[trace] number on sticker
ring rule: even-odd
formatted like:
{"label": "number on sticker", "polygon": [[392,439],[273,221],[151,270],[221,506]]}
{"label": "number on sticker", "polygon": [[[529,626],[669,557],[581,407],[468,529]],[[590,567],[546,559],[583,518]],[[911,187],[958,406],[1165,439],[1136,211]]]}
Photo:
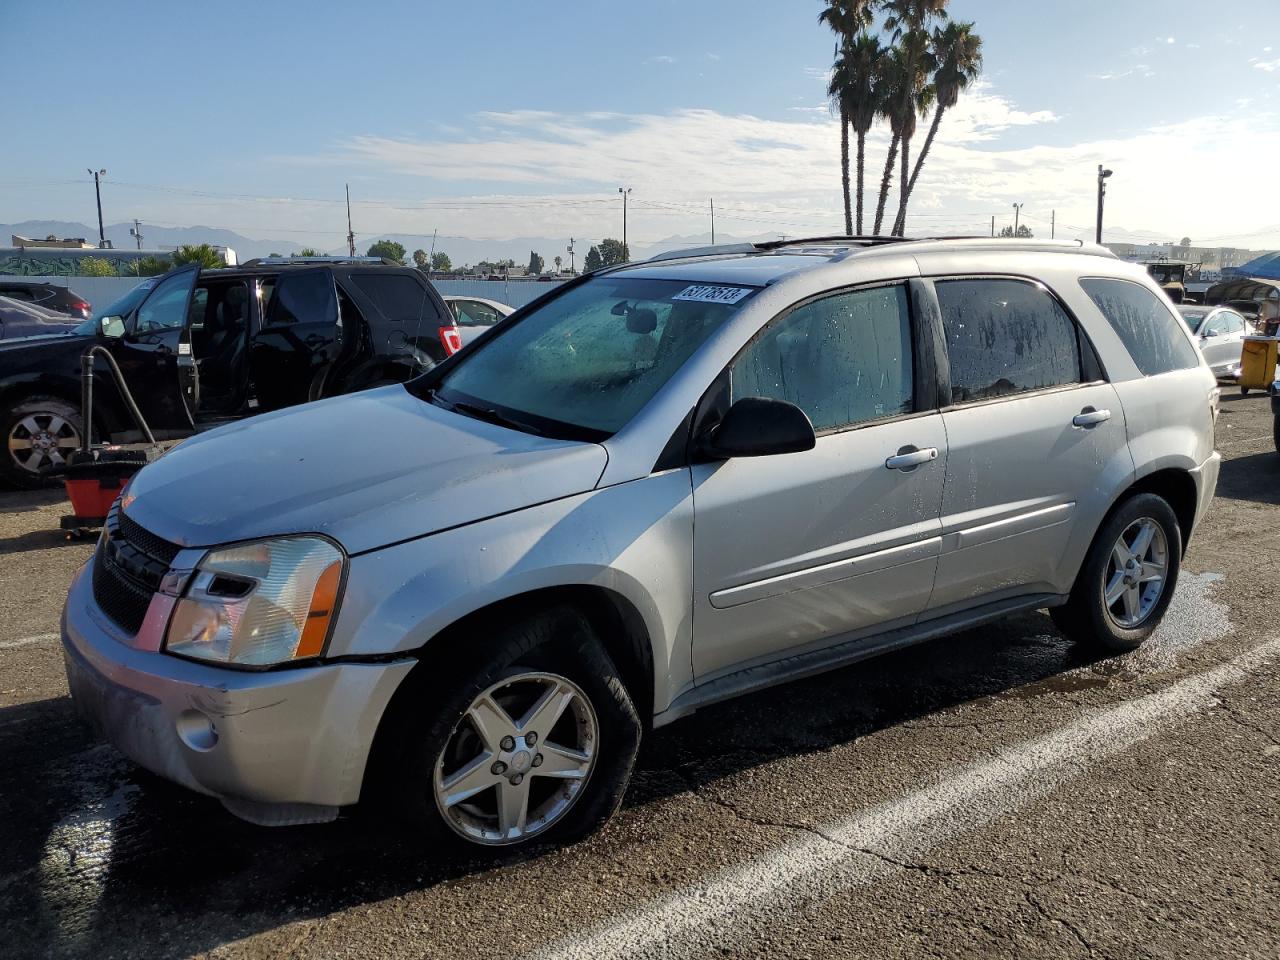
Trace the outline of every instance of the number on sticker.
{"label": "number on sticker", "polygon": [[727,304],[735,304],[751,293],[753,288],[732,287],[713,285],[690,285],[673,297],[673,301],[697,302]]}

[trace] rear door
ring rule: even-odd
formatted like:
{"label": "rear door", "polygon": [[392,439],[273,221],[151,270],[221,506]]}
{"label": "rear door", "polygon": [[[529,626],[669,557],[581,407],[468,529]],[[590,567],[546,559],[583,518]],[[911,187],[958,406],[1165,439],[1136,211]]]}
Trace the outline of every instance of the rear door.
{"label": "rear door", "polygon": [[284,270],[275,281],[266,314],[250,345],[250,373],[259,409],[271,410],[306,401],[314,390],[317,394],[324,377],[339,355],[343,340],[335,285],[329,268]]}
{"label": "rear door", "polygon": [[[171,273],[158,282],[150,293],[125,321],[123,335],[107,340],[107,346],[120,368],[127,386],[152,431],[184,433],[192,430],[194,402],[194,367],[190,353],[188,327],[191,314],[202,309],[201,296],[208,292],[196,286],[200,268],[193,264]],[[104,375],[100,361],[96,368]]]}
{"label": "rear door", "polygon": [[946,454],[944,427],[934,405],[932,351],[919,348],[931,338],[913,335],[908,285],[896,284],[836,292],[799,306],[768,325],[729,367],[729,401],[751,396],[788,400],[806,411],[818,435],[815,448],[807,452],[696,464],[692,469],[694,508],[694,670],[698,681],[843,639],[852,631],[884,629],[911,623],[924,608],[933,584],[939,548],[939,511]]}
{"label": "rear door", "polygon": [[1122,409],[1114,387],[1105,381],[1091,346],[1072,316],[1042,284],[1021,278],[969,277],[933,281],[940,308],[948,363],[950,403],[942,412],[949,448],[941,510],[942,548],[930,611],[937,614],[1017,595],[1068,592],[1084,551],[1106,512],[1116,473],[1132,474]]}

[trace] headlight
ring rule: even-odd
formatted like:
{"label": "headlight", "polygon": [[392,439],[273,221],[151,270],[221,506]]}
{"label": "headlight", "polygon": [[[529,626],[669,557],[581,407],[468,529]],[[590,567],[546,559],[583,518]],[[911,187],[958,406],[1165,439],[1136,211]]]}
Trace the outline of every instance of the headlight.
{"label": "headlight", "polygon": [[260,666],[315,657],[323,652],[339,597],[346,558],[332,542],[318,537],[301,536],[253,542],[210,551],[192,575],[186,593],[176,604],[166,636],[166,651],[189,657],[226,663]]}

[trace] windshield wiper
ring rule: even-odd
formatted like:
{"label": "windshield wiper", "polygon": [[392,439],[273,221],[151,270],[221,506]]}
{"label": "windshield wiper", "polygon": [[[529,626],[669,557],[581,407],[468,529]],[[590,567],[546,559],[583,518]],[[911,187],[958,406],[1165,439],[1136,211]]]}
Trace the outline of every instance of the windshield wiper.
{"label": "windshield wiper", "polygon": [[[474,418],[510,428],[523,432],[541,436],[545,435],[543,431],[523,421],[508,416],[493,408],[481,406],[463,401],[446,401],[452,410]],[[433,402],[438,402],[444,399],[432,396]]]}

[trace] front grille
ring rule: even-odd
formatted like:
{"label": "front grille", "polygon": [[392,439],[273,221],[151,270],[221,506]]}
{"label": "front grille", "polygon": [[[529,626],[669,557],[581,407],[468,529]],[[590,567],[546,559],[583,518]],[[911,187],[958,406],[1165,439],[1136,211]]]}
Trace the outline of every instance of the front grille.
{"label": "front grille", "polygon": [[131,634],[136,634],[141,627],[152,597],[158,588],[170,564],[181,548],[151,533],[121,513],[117,502],[111,509],[104,524],[104,534],[96,551],[92,582],[94,597],[99,607],[116,623]]}

